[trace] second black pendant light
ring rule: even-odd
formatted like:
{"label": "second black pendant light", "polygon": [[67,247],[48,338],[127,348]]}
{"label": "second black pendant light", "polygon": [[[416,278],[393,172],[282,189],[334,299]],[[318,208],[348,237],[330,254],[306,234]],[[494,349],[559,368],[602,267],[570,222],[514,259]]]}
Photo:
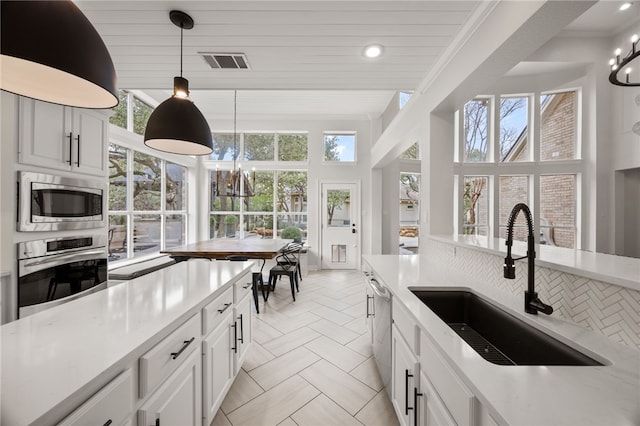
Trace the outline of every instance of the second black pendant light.
{"label": "second black pendant light", "polygon": [[187,79],[182,77],[182,62],[183,30],[193,28],[195,22],[189,15],[181,11],[173,10],[169,15],[172,23],[181,28],[180,77],[174,77],[174,93],[172,97],[166,100],[156,107],[149,118],[145,131],[144,140],[145,145],[161,151],[186,155],[209,155],[213,150],[212,135],[208,124],[202,113],[188,97],[189,92]]}

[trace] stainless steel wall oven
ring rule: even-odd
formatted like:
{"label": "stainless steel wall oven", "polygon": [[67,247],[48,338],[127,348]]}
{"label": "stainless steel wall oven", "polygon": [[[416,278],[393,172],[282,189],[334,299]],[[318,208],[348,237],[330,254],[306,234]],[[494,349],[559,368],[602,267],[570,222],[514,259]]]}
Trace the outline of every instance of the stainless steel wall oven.
{"label": "stainless steel wall oven", "polygon": [[78,237],[55,238],[18,243],[18,289],[17,293],[18,303],[18,316],[23,317],[102,289],[107,287],[107,264],[108,252],[106,244],[106,236],[98,234]]}
{"label": "stainless steel wall oven", "polygon": [[19,201],[17,231],[51,231],[77,229],[97,228],[106,226],[106,218],[105,205],[107,190],[105,183],[95,180],[70,178],[42,173],[24,172],[18,172],[18,197]]}

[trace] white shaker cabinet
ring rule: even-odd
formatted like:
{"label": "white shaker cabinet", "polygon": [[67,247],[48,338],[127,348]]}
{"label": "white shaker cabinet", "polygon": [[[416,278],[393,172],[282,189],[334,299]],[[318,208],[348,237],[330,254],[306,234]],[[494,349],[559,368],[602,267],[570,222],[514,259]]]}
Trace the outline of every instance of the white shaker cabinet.
{"label": "white shaker cabinet", "polygon": [[19,113],[19,162],[23,164],[59,170],[76,172],[104,177],[107,171],[108,115],[102,111],[68,107],[21,97]]}
{"label": "white shaker cabinet", "polygon": [[235,345],[233,301],[233,289],[229,288],[225,293],[218,297],[203,309],[203,330],[206,335],[203,341],[203,358],[202,362],[203,384],[203,415],[205,424],[210,425],[234,379],[234,364],[235,358],[234,349]]}
{"label": "white shaker cabinet", "polygon": [[421,371],[420,376],[420,391],[417,399],[418,419],[418,424],[424,426],[458,426],[453,419],[425,374]]}
{"label": "white shaker cabinet", "polygon": [[167,425],[198,426],[202,425],[201,372],[201,355],[199,351],[193,351],[182,363],[178,368],[145,402],[138,411],[138,426],[160,426]]}
{"label": "white shaker cabinet", "polygon": [[118,426],[130,424],[133,398],[133,377],[131,369],[127,369],[101,389],[61,422],[59,426],[107,425]]}
{"label": "white shaker cabinet", "polygon": [[395,323],[392,328],[392,386],[391,397],[393,405],[401,425],[404,426],[416,426],[414,408],[414,391],[419,385],[419,365],[415,355],[406,342]]}
{"label": "white shaker cabinet", "polygon": [[235,345],[236,351],[235,373],[237,375],[246,357],[252,341],[252,333],[251,312],[252,296],[250,290],[241,301],[239,301],[235,307],[236,339]]}

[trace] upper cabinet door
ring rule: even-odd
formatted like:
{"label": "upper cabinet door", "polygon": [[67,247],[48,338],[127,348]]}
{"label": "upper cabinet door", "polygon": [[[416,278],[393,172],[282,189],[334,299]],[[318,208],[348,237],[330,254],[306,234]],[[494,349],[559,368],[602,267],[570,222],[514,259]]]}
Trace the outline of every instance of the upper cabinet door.
{"label": "upper cabinet door", "polygon": [[107,175],[107,160],[108,122],[106,114],[100,111],[66,107],[21,97],[20,101],[19,124],[19,163],[59,170],[78,172],[103,177]]}
{"label": "upper cabinet door", "polygon": [[71,138],[71,109],[58,105],[36,101],[32,99],[21,97],[20,101],[19,124],[19,163],[63,170],[71,170]]}
{"label": "upper cabinet door", "polygon": [[108,121],[103,113],[98,111],[85,109],[74,109],[73,120],[74,134],[73,146],[74,144],[72,167],[78,172],[102,176],[106,176],[107,172],[107,152],[108,130]]}

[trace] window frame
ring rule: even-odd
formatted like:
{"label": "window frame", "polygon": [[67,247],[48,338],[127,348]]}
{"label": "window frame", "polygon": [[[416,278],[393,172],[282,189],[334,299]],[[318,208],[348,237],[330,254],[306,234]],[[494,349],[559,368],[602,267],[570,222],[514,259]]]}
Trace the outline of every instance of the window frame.
{"label": "window frame", "polygon": [[[357,165],[358,161],[358,157],[357,153],[358,149],[358,139],[356,131],[323,131],[322,136],[322,165]],[[353,136],[354,140],[353,153],[353,160],[327,160],[325,157],[325,140],[327,136]]]}
{"label": "window frame", "polygon": [[[118,259],[113,259],[114,264],[118,266],[148,258],[158,256],[160,251],[166,248],[166,220],[168,216],[183,216],[184,244],[188,243],[192,225],[190,210],[192,203],[191,197],[192,191],[192,167],[196,164],[194,158],[168,154],[137,146],[135,142],[127,140],[140,135],[135,135],[113,124],[113,128],[122,129],[113,133],[109,145],[115,145],[126,151],[126,180],[125,209],[117,210],[111,210],[108,204],[107,209],[107,216],[124,216],[126,225],[125,242],[126,246],[125,257]],[[155,157],[160,160],[161,168],[160,197],[161,201],[159,210],[134,210],[133,192],[134,176],[134,157],[136,152]],[[151,252],[136,256],[134,248],[134,228],[135,224],[134,217],[141,215],[160,215],[160,242],[158,251]],[[185,185],[182,209],[178,210],[170,210],[166,208],[166,162],[172,163],[185,168]]]}
{"label": "window frame", "polygon": [[[583,243],[582,215],[584,215],[582,190],[587,167],[586,161],[581,156],[583,143],[582,136],[582,118],[585,111],[583,104],[583,89],[579,87],[567,87],[554,90],[523,93],[497,93],[477,96],[472,99],[489,98],[490,100],[487,157],[490,161],[474,163],[464,161],[465,149],[464,108],[457,110],[454,119],[456,134],[454,154],[454,173],[456,196],[454,207],[456,214],[453,233],[462,234],[464,229],[464,203],[462,198],[464,193],[464,176],[489,176],[489,228],[488,235],[494,238],[500,238],[499,197],[500,176],[527,175],[529,179],[529,206],[533,215],[536,244],[540,243],[540,177],[548,175],[575,175],[575,186],[574,249],[582,249]],[[575,92],[575,142],[576,158],[568,160],[540,161],[540,114],[541,108],[540,99],[542,95],[570,92]],[[528,139],[530,160],[526,161],[508,162],[500,162],[500,143],[498,139],[500,134],[499,111],[501,97],[523,97],[528,96],[528,124],[529,130]],[[566,225],[561,228],[567,229]]]}
{"label": "window frame", "polygon": [[[278,208],[278,173],[283,172],[303,172],[307,175],[306,196],[308,197],[309,187],[308,183],[309,147],[309,131],[279,131],[275,130],[263,131],[248,130],[237,133],[240,144],[238,157],[244,160],[245,156],[244,134],[274,134],[274,161],[245,160],[235,162],[236,169],[241,162],[243,170],[251,170],[257,173],[264,172],[273,172],[273,198],[271,211],[253,211],[248,209],[244,202],[240,201],[238,211],[220,211],[212,210],[213,205],[211,199],[214,189],[212,185],[211,172],[215,173],[216,169],[222,171],[228,171],[233,169],[235,163],[231,160],[216,160],[209,158],[203,160],[203,165],[208,177],[207,192],[207,234],[212,238],[216,238],[211,234],[210,217],[214,215],[236,214],[239,220],[237,226],[240,233],[244,236],[246,220],[245,216],[271,216],[272,229],[271,238],[278,238],[278,221],[280,216],[289,216],[298,215],[303,216],[308,220],[309,213],[305,204],[305,212],[281,212]],[[279,160],[279,143],[281,135],[307,135],[307,150],[306,161],[293,161]],[[303,231],[303,241],[306,241],[306,233]],[[213,133],[228,133],[223,131],[215,131]]]}

